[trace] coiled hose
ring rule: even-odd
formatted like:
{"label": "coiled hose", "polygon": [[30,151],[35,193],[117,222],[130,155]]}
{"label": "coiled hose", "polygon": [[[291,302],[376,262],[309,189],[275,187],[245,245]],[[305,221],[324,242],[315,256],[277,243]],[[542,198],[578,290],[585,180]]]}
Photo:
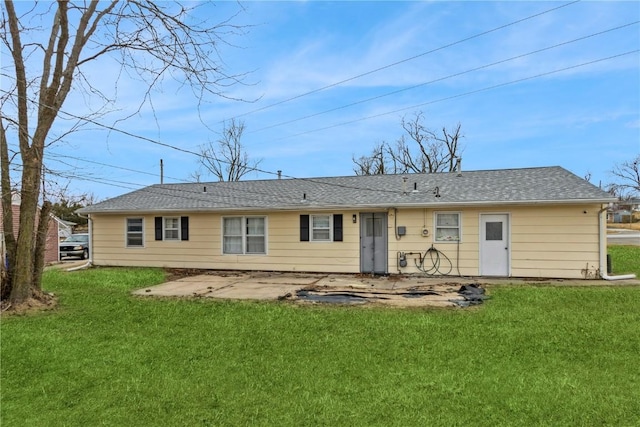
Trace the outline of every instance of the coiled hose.
{"label": "coiled hose", "polygon": [[[415,259],[416,268],[428,275],[449,275],[453,269],[453,265],[450,259],[442,252],[437,249],[432,245],[424,254],[420,259],[420,263]],[[425,268],[425,262],[427,258],[429,258],[431,265]]]}

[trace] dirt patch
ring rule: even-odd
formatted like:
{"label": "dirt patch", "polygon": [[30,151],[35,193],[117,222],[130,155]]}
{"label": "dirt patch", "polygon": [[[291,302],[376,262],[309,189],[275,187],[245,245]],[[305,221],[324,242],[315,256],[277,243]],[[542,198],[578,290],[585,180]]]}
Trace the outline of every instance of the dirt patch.
{"label": "dirt patch", "polygon": [[205,275],[213,275],[221,277],[238,277],[243,276],[243,273],[239,271],[224,271],[220,270],[200,269],[178,268],[165,268],[166,282],[178,280],[185,278],[198,276]]}
{"label": "dirt patch", "polygon": [[166,281],[172,281],[181,279],[186,277],[190,277],[199,275],[206,274],[206,270],[195,269],[175,268],[165,268],[165,273]]}
{"label": "dirt patch", "polygon": [[376,304],[390,305],[400,307],[422,307],[426,306],[439,307],[468,307],[482,304],[487,297],[485,289],[477,284],[451,286],[447,283],[433,286],[413,286],[408,288],[388,289],[364,289],[352,287],[344,287],[308,286],[298,290],[293,294],[288,294],[278,299],[306,303],[320,303],[346,305],[371,303]]}
{"label": "dirt patch", "polygon": [[54,294],[42,292],[40,294],[28,299],[24,302],[19,304],[13,304],[6,300],[1,302],[0,303],[0,311],[3,316],[10,315],[24,315],[31,314],[36,312],[52,310],[57,306],[57,299]]}

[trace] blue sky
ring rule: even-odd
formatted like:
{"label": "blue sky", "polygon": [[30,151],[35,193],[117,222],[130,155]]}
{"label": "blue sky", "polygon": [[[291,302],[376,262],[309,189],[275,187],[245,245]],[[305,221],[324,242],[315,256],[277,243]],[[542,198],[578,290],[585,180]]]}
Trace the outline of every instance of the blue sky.
{"label": "blue sky", "polygon": [[[354,175],[352,157],[368,154],[380,141],[395,142],[402,134],[401,117],[422,111],[428,128],[436,130],[461,124],[463,136],[462,169],[470,170],[513,168],[560,165],[580,176],[590,173],[593,184],[612,182],[609,169],[640,154],[640,2],[579,2],[551,11],[568,2],[306,2],[245,2],[236,23],[251,25],[246,34],[234,37],[220,50],[227,70],[233,73],[250,72],[245,84],[229,88],[226,95],[255,103],[213,97],[199,108],[190,91],[166,79],[152,97],[154,111],[147,107],[125,122],[114,121],[136,110],[142,91],[135,81],[120,80],[118,111],[97,120],[139,136],[190,151],[197,151],[200,145],[216,139],[224,121],[236,117],[247,125],[243,143],[251,158],[262,158],[259,168],[267,173],[250,173],[245,179],[273,179],[277,170],[290,177],[310,177]],[[99,200],[159,182],[159,161],[163,158],[165,182],[186,181],[198,167],[197,158],[189,153],[91,126],[49,147],[48,168],[66,173],[72,178],[58,180],[73,194],[91,193]],[[199,9],[219,21],[238,10],[238,4],[232,2]],[[104,83],[105,90],[114,87],[108,62],[86,72]],[[91,101],[76,94],[62,108],[77,114]]]}

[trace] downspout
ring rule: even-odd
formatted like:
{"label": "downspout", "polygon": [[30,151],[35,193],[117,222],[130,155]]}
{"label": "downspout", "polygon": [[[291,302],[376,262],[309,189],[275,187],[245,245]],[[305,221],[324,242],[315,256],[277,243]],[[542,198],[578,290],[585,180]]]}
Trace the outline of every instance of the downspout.
{"label": "downspout", "polygon": [[66,269],[66,271],[70,272],[79,270],[91,267],[92,263],[93,250],[92,239],[93,234],[92,227],[92,221],[89,215],[85,216],[78,214],[80,216],[88,219],[89,242],[89,258],[86,263],[79,266]]}
{"label": "downspout", "polygon": [[599,246],[600,258],[599,262],[600,266],[600,275],[602,279],[609,280],[619,280],[634,279],[636,278],[635,274],[631,274],[614,276],[610,276],[607,274],[606,257],[607,238],[606,233],[606,223],[603,219],[603,214],[607,209],[606,207],[601,209],[598,213],[599,227]]}

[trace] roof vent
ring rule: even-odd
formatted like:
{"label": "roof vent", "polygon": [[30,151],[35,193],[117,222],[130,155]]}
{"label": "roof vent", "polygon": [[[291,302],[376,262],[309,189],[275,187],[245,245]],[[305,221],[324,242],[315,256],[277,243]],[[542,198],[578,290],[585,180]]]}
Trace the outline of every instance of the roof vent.
{"label": "roof vent", "polygon": [[433,194],[434,194],[436,198],[440,198],[441,196],[439,191],[439,187],[437,185],[434,189]]}
{"label": "roof vent", "polygon": [[412,191],[413,193],[417,193],[418,191],[417,186],[417,182],[414,182],[414,186]]}
{"label": "roof vent", "polygon": [[207,192],[207,188],[205,185],[203,188],[203,193],[206,193]]}

